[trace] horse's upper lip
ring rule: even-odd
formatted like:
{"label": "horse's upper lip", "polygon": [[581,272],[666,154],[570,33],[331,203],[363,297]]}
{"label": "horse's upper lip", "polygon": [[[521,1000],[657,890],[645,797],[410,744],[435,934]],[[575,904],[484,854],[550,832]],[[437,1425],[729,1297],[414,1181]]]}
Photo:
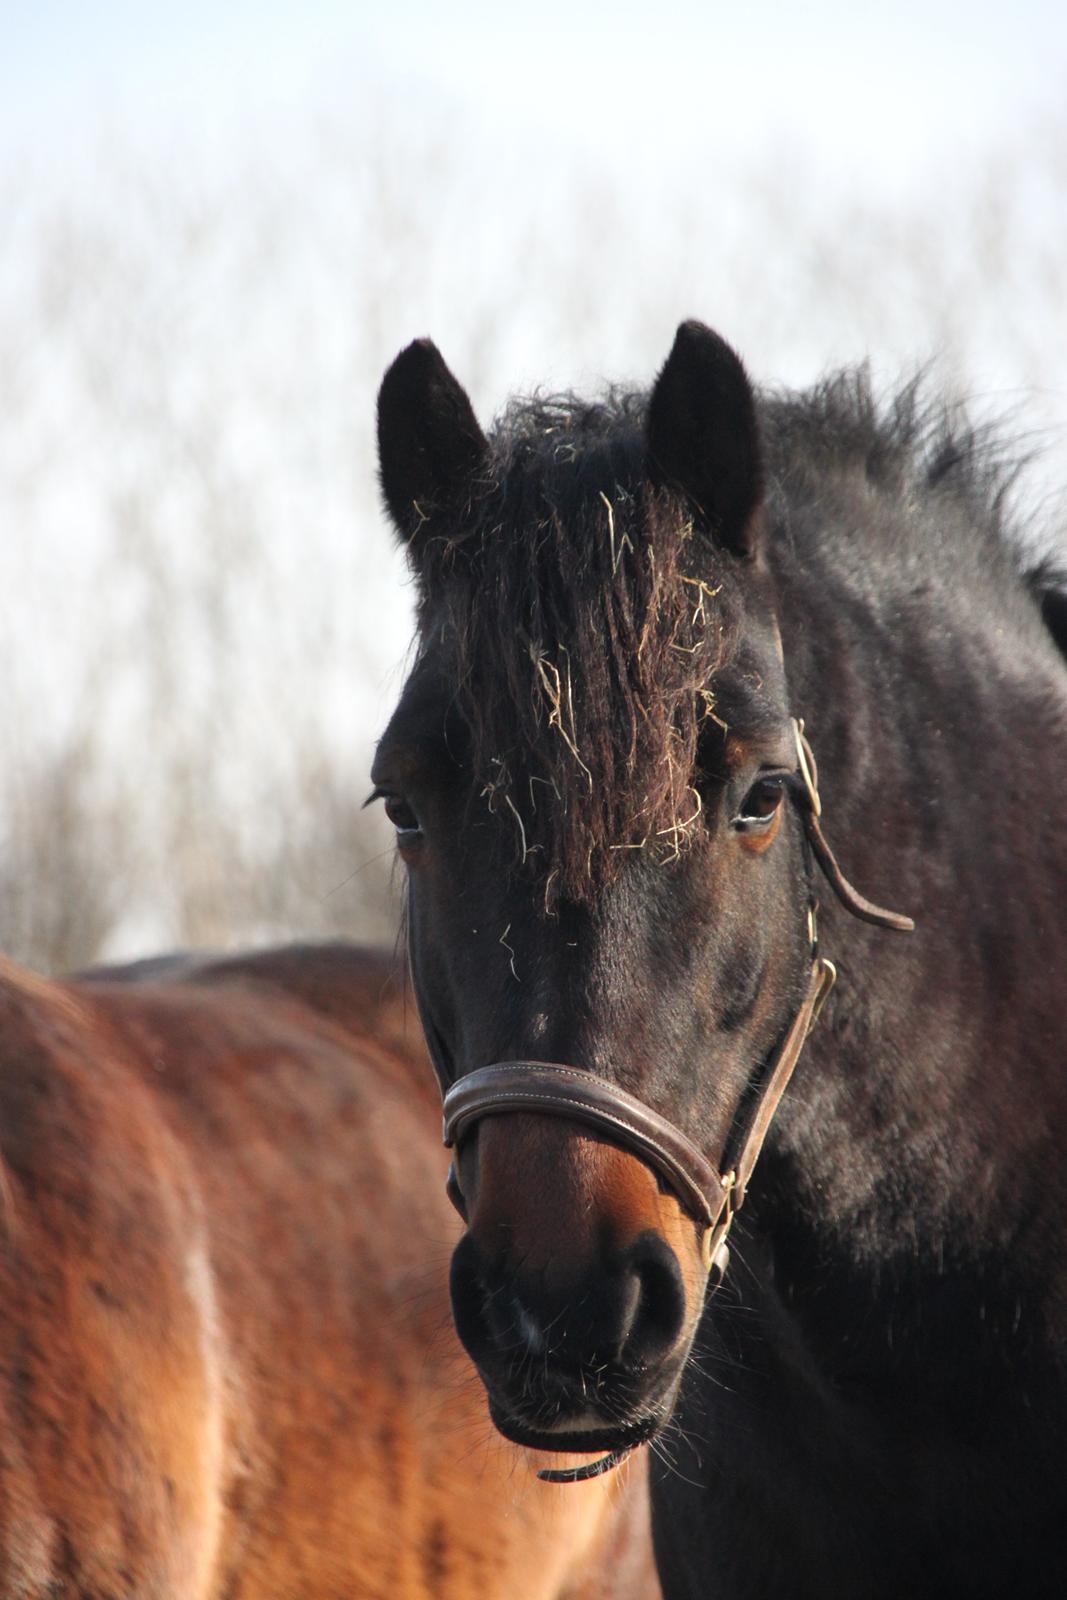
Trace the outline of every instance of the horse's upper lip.
{"label": "horse's upper lip", "polygon": [[602,1428],[583,1428],[568,1432],[565,1428],[549,1430],[532,1426],[520,1418],[507,1413],[490,1399],[490,1413],[494,1424],[502,1434],[516,1444],[545,1452],[593,1454],[629,1449],[648,1441],[661,1426],[664,1419],[660,1413],[651,1413],[626,1424],[613,1424],[605,1422]]}

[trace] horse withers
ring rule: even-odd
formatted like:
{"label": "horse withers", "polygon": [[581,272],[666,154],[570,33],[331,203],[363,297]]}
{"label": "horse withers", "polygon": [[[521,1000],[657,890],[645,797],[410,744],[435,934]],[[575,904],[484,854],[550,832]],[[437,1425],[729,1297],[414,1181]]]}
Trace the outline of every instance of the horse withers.
{"label": "horse withers", "polygon": [[1067,1587],[1066,1488],[1059,1462],[1065,1394],[1067,928],[1060,905],[1067,844],[1057,796],[1067,760],[1067,673],[1053,631],[1064,606],[1027,568],[1005,525],[1006,470],[987,437],[913,383],[880,409],[863,373],[845,373],[802,395],[756,394],[733,350],[701,324],[684,324],[650,392],[515,402],[488,436],[433,344],[417,341],[388,370],[378,401],[383,496],[419,583],[419,652],[373,769],[407,867],[409,960],[455,1158],[449,1191],[467,1226],[452,1259],[452,1312],[502,1433],[538,1450],[601,1452],[570,1475],[607,1471],[648,1441],[657,1561],[667,1597],[1062,1595]]}
{"label": "horse withers", "polygon": [[525,1456],[486,1425],[480,1391],[448,1326],[447,1259],[457,1231],[443,1194],[439,1120],[422,1047],[392,961],[341,945],[300,947],[225,959],[168,958],[55,982],[0,964],[0,1295],[0,1593],[18,1600],[356,1600],[591,1600],[655,1594],[640,1473],[613,1496],[596,1483],[580,1505],[537,1481]]}

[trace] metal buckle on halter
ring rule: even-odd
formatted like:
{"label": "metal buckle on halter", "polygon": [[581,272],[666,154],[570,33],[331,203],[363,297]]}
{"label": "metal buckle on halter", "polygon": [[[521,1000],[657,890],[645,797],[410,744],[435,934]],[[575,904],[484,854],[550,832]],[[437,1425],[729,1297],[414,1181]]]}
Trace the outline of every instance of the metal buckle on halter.
{"label": "metal buckle on halter", "polygon": [[819,957],[819,964],[821,976],[820,986],[814,1001],[808,1028],[809,1035],[818,1020],[827,999],[837,979],[837,967],[829,958]]}
{"label": "metal buckle on halter", "polygon": [[733,1195],[736,1183],[736,1170],[732,1168],[719,1179],[724,1189],[723,1206],[718,1221],[705,1231],[701,1243],[702,1259],[705,1270],[709,1276],[709,1292],[714,1292],[724,1278],[729,1262],[729,1252],[727,1240],[734,1218]]}

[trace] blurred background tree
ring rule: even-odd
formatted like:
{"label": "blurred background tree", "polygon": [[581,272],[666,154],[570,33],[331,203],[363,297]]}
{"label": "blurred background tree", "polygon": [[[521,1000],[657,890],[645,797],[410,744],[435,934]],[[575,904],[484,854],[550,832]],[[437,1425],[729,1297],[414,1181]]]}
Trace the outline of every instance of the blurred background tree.
{"label": "blurred background tree", "polygon": [[[512,388],[650,379],[683,315],[702,315],[734,342],[760,381],[804,383],[836,363],[867,357],[885,386],[927,363],[1041,457],[1021,486],[1020,521],[1038,544],[1062,529],[1067,465],[1067,309],[1062,262],[1067,203],[1067,115],[1029,105],[929,151],[903,141],[874,169],[857,120],[864,84],[830,107],[802,98],[761,133],[725,142],[714,125],[714,95],[651,136],[657,108],[673,104],[669,82],[634,113],[634,83],[654,84],[655,60],[635,31],[606,59],[592,34],[555,41],[588,75],[573,129],[538,72],[535,50],[508,106],[553,106],[550,130],[533,115],[501,117],[516,54],[502,51],[495,98],[481,104],[456,62],[411,83],[376,60],[352,95],[303,91],[284,115],[247,116],[225,136],[140,139],[138,115],[73,122],[74,140],[27,153],[26,123],[0,163],[0,597],[3,765],[0,769],[0,949],[48,971],[164,948],[343,933],[387,941],[397,921],[388,827],[362,809],[371,746],[399,683],[409,627],[410,588],[378,509],[373,448],[373,400],[383,367],[409,337],[432,332],[487,421]],[[894,83],[891,60],[867,90],[915,119],[914,85]],[[755,66],[725,108],[756,110],[770,90]]]}

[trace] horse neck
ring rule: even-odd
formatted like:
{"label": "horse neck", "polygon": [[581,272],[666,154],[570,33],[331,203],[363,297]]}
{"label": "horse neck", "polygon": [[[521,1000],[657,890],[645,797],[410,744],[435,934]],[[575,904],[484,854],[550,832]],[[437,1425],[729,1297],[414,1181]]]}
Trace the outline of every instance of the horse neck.
{"label": "horse neck", "polygon": [[779,1136],[777,1171],[818,1227],[847,1242],[853,1262],[898,1257],[943,1273],[946,1261],[1012,1260],[1011,1274],[1042,1280],[1045,1311],[1067,1330],[1067,1289],[1049,1229],[1062,1229],[1063,1195],[1052,1196],[1067,1128],[1062,979],[1067,969],[1067,926],[1059,902],[1067,867],[1067,833],[1057,824],[1061,776],[1067,768],[1067,673],[1018,579],[1012,593],[960,594],[945,580],[886,589],[886,573],[860,584],[828,566],[780,573],[782,635],[794,713],[806,717],[819,762],[825,830],[848,876],[869,897],[915,916],[916,933],[905,936],[862,926],[824,894],[822,949],[840,965],[840,981],[801,1072]]}

